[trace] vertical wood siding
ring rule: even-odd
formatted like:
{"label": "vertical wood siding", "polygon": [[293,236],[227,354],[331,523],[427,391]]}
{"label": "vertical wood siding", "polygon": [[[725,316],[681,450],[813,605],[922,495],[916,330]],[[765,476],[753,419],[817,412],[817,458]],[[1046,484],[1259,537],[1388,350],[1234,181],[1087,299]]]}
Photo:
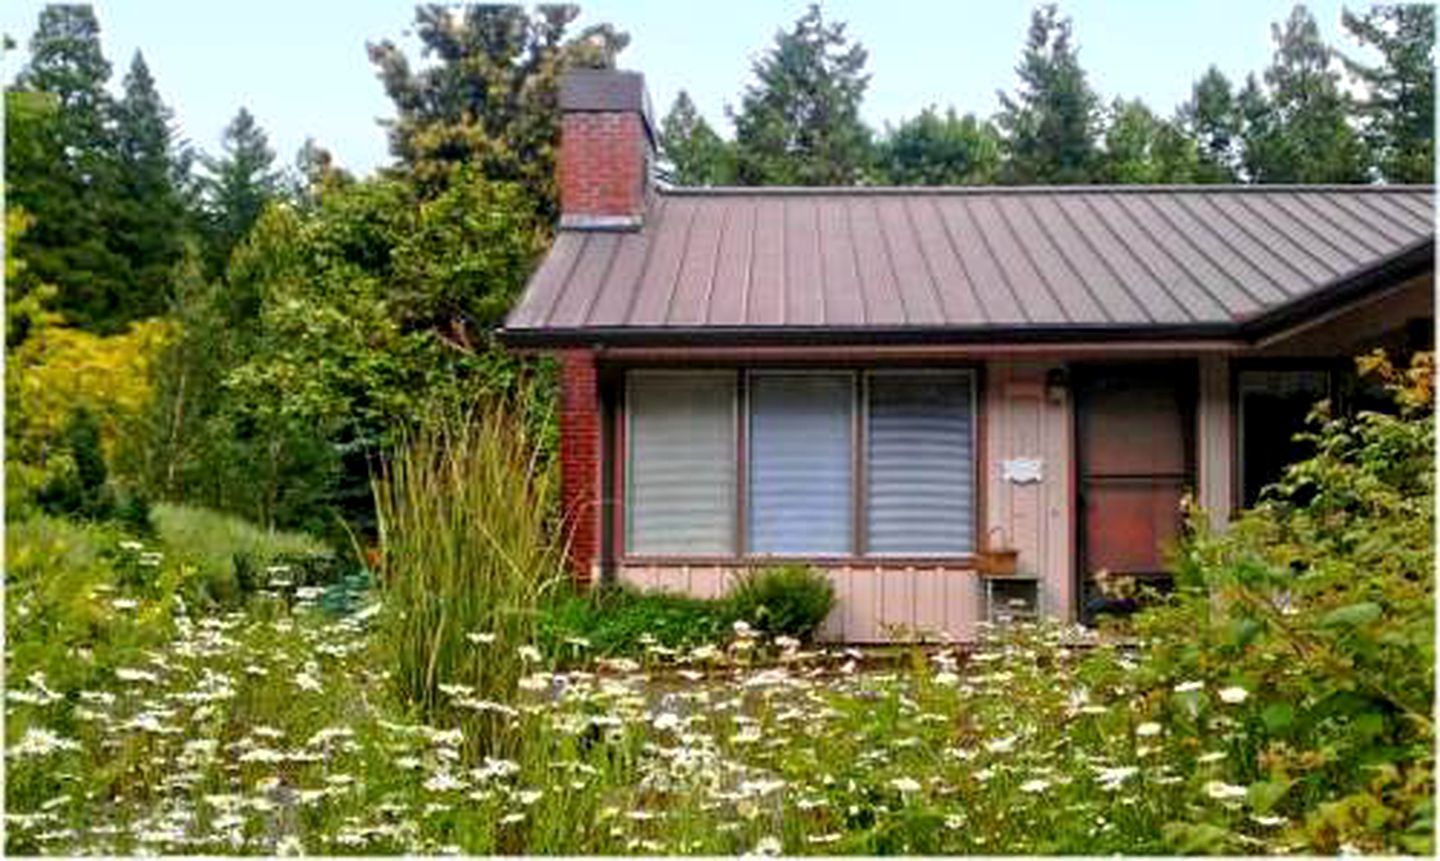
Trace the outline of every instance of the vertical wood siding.
{"label": "vertical wood siding", "polygon": [[[980,540],[1002,539],[1019,550],[1019,571],[1040,576],[1039,603],[1041,614],[1067,620],[1076,619],[1074,590],[1073,485],[1073,436],[1072,405],[1068,392],[1056,403],[1047,397],[1045,378],[1052,365],[1039,362],[1000,360],[989,362],[986,369],[986,397],[981,419],[986,423],[986,461],[981,468],[986,490],[984,533]],[[1016,458],[1039,458],[1042,462],[1042,481],[1018,485],[1003,479],[1003,462]]]}

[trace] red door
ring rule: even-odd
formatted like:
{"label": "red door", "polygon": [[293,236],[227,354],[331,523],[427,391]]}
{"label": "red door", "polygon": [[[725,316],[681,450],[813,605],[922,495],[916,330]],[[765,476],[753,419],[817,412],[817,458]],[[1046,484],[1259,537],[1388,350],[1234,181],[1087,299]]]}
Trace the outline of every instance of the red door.
{"label": "red door", "polygon": [[1182,523],[1179,501],[1194,484],[1194,403],[1197,373],[1193,362],[1079,367],[1074,374],[1077,429],[1080,593],[1087,619],[1098,606],[1094,575],[1101,570],[1142,580],[1167,582],[1165,552],[1179,534]]}

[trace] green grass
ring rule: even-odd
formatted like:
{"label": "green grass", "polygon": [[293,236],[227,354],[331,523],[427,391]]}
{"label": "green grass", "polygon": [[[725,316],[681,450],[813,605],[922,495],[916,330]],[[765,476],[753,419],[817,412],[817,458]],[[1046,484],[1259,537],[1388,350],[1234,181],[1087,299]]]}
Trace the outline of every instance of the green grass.
{"label": "green grass", "polygon": [[264,585],[265,569],[273,564],[311,557],[328,557],[332,551],[325,543],[304,533],[266,530],[240,517],[200,507],[165,503],[153,505],[151,517],[158,541],[186,562],[197,567],[204,578],[211,597],[222,603],[232,605],[249,589]]}

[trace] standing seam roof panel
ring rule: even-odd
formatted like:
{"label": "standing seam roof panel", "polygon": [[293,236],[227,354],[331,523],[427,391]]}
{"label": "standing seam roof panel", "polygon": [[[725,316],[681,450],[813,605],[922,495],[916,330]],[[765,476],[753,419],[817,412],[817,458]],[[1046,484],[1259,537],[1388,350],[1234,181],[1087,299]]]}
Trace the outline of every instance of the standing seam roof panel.
{"label": "standing seam roof panel", "polygon": [[986,318],[969,278],[957,257],[932,199],[916,198],[908,213],[915,233],[920,253],[926,262],[928,271],[936,286],[943,314],[947,320],[966,325],[982,324]]}
{"label": "standing seam roof panel", "polygon": [[749,283],[751,288],[746,305],[746,321],[753,325],[779,325],[784,322],[785,262],[785,238],[783,230],[783,209],[780,202],[773,198],[761,198],[756,201],[756,217],[753,250]]}
{"label": "standing seam roof panel", "polygon": [[861,287],[872,325],[904,325],[909,318],[880,234],[879,218],[871,199],[848,200],[849,224]]}
{"label": "standing seam roof panel", "polygon": [[1155,322],[1149,310],[1139,301],[1089,239],[1077,231],[1058,201],[1029,202],[1030,213],[1063,258],[1111,322]]}
{"label": "standing seam roof panel", "polygon": [[904,209],[904,200],[899,198],[884,198],[876,202],[882,242],[906,310],[906,320],[909,325],[924,326],[942,326],[945,321],[929,271],[915,241],[910,220]]}
{"label": "standing seam roof panel", "polygon": [[[1163,227],[1158,233],[1163,236],[1173,255],[1200,283],[1211,287],[1210,292],[1220,298],[1222,305],[1233,308],[1241,307],[1248,302],[1259,308],[1269,301],[1279,301],[1284,295],[1266,276],[1250,267],[1229,250],[1217,249],[1209,232],[1202,225],[1180,223],[1174,214],[1166,212],[1158,201],[1138,197],[1127,205],[1139,222]],[[1237,273],[1236,268],[1245,270]]]}
{"label": "standing seam roof panel", "polygon": [[817,202],[818,231],[823,283],[827,297],[827,314],[835,320],[868,322],[856,261],[850,249],[848,214],[843,200],[822,199]]}
{"label": "standing seam roof panel", "polygon": [[1240,224],[1225,215],[1210,198],[1197,195],[1176,195],[1170,203],[1179,211],[1183,211],[1191,223],[1200,226],[1212,235],[1222,248],[1227,248],[1253,270],[1260,273],[1280,291],[1282,299],[1300,291],[1314,279],[1326,277],[1327,270],[1302,255],[1308,266],[1279,254],[1273,246],[1260,241],[1251,226]]}
{"label": "standing seam roof panel", "polygon": [[[1059,249],[1053,244],[1047,231],[1032,215],[1023,197],[996,199],[996,206],[1011,235],[1033,237],[1029,242],[1016,242],[1028,265],[1035,270],[1039,277],[1060,304],[1068,320],[1110,320],[1110,316],[1093,297],[1088,284],[1080,278]],[[1072,283],[1077,289],[1067,289]]]}
{"label": "standing seam roof panel", "polygon": [[1105,194],[1091,194],[1082,198],[1119,239],[1161,287],[1184,311],[1189,322],[1214,317],[1223,307],[1208,291],[1194,281],[1188,272],[1171,257],[1164,247],[1159,245],[1127,213]]}

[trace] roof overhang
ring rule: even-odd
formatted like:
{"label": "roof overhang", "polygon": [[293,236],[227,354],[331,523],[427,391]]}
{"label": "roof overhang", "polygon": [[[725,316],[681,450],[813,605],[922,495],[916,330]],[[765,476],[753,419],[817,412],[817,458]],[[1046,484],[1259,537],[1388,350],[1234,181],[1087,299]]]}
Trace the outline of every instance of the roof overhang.
{"label": "roof overhang", "polygon": [[1360,302],[1434,270],[1434,237],[1414,244],[1328,284],[1311,294],[1247,320],[1228,323],[1169,325],[994,325],[927,327],[715,326],[600,327],[500,329],[497,334],[504,345],[526,353],[576,348],[652,354],[657,350],[762,349],[769,353],[779,348],[800,349],[955,348],[971,353],[1053,351],[1057,348],[1133,350],[1241,351],[1275,339],[1287,331]]}

